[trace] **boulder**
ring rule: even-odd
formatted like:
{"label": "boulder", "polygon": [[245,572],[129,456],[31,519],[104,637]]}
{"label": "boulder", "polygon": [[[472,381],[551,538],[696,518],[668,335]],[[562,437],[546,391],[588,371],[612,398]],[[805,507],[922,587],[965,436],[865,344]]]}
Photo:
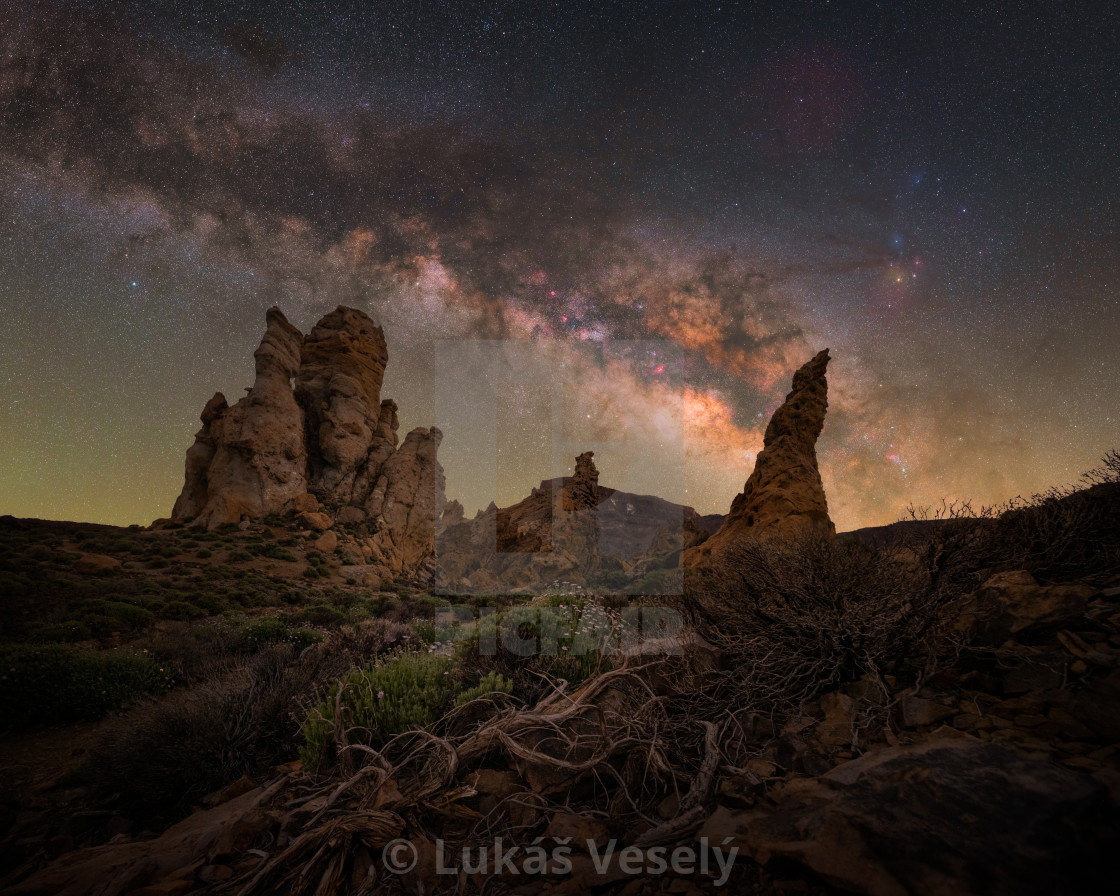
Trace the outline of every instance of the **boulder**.
{"label": "boulder", "polygon": [[81,555],[79,559],[75,561],[74,566],[75,571],[87,575],[95,575],[108,573],[119,569],[122,565],[120,560],[111,556],[92,553],[86,553]]}
{"label": "boulder", "polygon": [[815,734],[820,743],[826,746],[848,746],[852,743],[855,712],[855,701],[848,695],[838,692],[832,692],[823,696],[820,701],[821,708],[825,714],[825,718],[816,727]]}
{"label": "boulder", "polygon": [[600,850],[610,840],[610,830],[604,823],[596,819],[568,812],[561,811],[553,815],[544,833],[545,837],[570,841],[572,849],[588,853],[593,845]]}
{"label": "boulder", "polygon": [[297,521],[304,527],[314,530],[323,531],[329,529],[333,523],[331,517],[324,513],[318,512],[304,512],[297,515]]}
{"label": "boulder", "polygon": [[294,497],[287,505],[285,509],[295,513],[313,513],[319,511],[319,501],[315,496],[309,493],[304,493]]}
{"label": "boulder", "polygon": [[339,542],[338,535],[333,531],[327,530],[314,543],[314,547],[319,551],[325,554],[331,554],[337,549]]}
{"label": "boulder", "polygon": [[793,786],[770,792],[777,807],[757,809],[718,808],[699,832],[712,843],[729,839],[762,865],[778,859],[803,864],[827,881],[846,890],[878,896],[949,896],[953,894],[1033,894],[1097,892],[1113,875],[1099,859],[1120,845],[1115,814],[1104,785],[1009,745],[985,742],[960,734],[916,746],[881,749],[837,767],[818,779],[798,779]]}
{"label": "boulder", "polygon": [[935,724],[956,714],[956,708],[931,700],[912,695],[905,695],[900,702],[900,708],[902,723],[905,727],[919,727]]}
{"label": "boulder", "polygon": [[338,511],[335,516],[336,523],[348,526],[357,525],[363,522],[367,519],[367,514],[362,508],[351,506],[345,506]]}
{"label": "boulder", "polygon": [[113,844],[76,850],[65,854],[44,868],[6,889],[5,893],[27,896],[84,896],[91,893],[122,894],[139,892],[145,887],[156,887],[185,877],[191,882],[196,869],[211,863],[217,856],[241,851],[251,846],[255,835],[270,825],[269,817],[259,808],[267,803],[280,785],[275,783],[268,788],[259,787],[215,808],[197,812],[170,828],[156,839]]}
{"label": "boulder", "polygon": [[1094,591],[1089,585],[1079,584],[1042,586],[1038,584],[1028,571],[1019,570],[993,575],[976,591],[950,604],[945,612],[950,621],[950,629],[970,636],[985,644],[997,645],[1022,632],[1037,627],[1059,627],[1082,619]]}

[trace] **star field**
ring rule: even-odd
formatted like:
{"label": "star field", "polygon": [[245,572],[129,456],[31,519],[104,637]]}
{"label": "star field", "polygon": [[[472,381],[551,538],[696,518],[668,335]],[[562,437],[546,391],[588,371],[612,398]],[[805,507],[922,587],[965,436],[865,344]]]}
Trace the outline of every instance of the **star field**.
{"label": "star field", "polygon": [[[593,447],[603,484],[724,513],[745,480],[794,370],[823,346],[831,348],[829,415],[817,452],[838,530],[893,522],[907,504],[958,498],[994,503],[1073,480],[1120,443],[1116,394],[1120,393],[1120,117],[1120,17],[1100,4],[943,4],[914,11],[903,4],[340,2],[117,2],[5,4],[0,49],[0,384],[0,513],[126,524],[166,516],[181,486],[183,457],[206,399],[218,388],[234,401],[249,383],[266,307],[277,303],[304,332],[339,303],[364,309],[384,327],[390,351],[384,394],[399,402],[402,428],[439,424],[449,495],[474,510],[515,501]],[[517,383],[470,352],[510,340],[534,358]]]}

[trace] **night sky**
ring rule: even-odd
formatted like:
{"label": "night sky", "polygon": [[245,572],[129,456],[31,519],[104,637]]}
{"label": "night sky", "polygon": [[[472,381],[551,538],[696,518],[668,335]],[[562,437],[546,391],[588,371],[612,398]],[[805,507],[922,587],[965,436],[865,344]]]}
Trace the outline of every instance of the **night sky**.
{"label": "night sky", "polygon": [[[233,402],[252,381],[252,356],[273,303],[304,331],[340,303],[364,309],[384,327],[390,352],[384,395],[398,400],[402,429],[440,424],[449,492],[472,513],[493,499],[509,505],[584,448],[595,448],[601,483],[724,513],[749,474],[765,426],[797,367],[825,346],[831,349],[829,418],[817,450],[837,530],[893,522],[907,505],[961,497],[991,503],[1074,480],[1120,440],[1120,13],[1108,4],[710,3],[212,2],[0,3],[0,514],[144,525],[170,513],[203,404],[219,388]],[[529,359],[495,374],[495,356]]]}

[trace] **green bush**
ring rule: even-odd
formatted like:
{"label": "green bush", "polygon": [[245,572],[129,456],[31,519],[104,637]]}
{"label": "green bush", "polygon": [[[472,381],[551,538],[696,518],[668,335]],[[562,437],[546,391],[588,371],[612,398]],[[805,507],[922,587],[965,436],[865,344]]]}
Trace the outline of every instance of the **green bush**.
{"label": "green bush", "polygon": [[29,640],[37,643],[60,642],[73,642],[87,640],[93,637],[92,631],[88,625],[78,620],[67,620],[59,623],[42,623],[29,626],[28,631]]}
{"label": "green bush", "polygon": [[378,747],[396,735],[415,727],[427,727],[434,724],[459,691],[459,684],[451,675],[452,661],[446,657],[409,653],[387,662],[351,672],[345,679],[331,688],[321,702],[310,710],[302,728],[304,743],[300,750],[300,757],[308,767],[317,768],[332,760],[334,746],[335,703],[341,686],[342,723],[350,732],[348,739]]}
{"label": "green bush", "polygon": [[172,601],[165,604],[160,612],[161,618],[172,620],[190,620],[202,618],[207,615],[206,611],[193,604],[183,601]]}
{"label": "green bush", "polygon": [[395,597],[385,594],[375,594],[360,600],[357,606],[365,610],[371,617],[381,617],[392,608],[395,602]]}
{"label": "green bush", "polygon": [[87,719],[97,719],[143,696],[157,693],[165,688],[167,679],[162,671],[148,656],[124,651],[84,650],[61,644],[11,646],[0,650],[0,716],[5,727],[19,728],[38,723],[58,724]]}
{"label": "green bush", "polygon": [[[569,595],[546,598],[546,606],[514,606],[502,613],[484,613],[465,637],[462,629],[441,630],[437,635],[441,642],[455,642],[455,655],[466,677],[497,675],[517,681],[517,695],[531,703],[543,694],[543,676],[560,677],[574,686],[612,665],[605,649],[613,646],[617,638],[616,621],[600,604]],[[526,642],[522,651],[517,639]]]}
{"label": "green bush", "polygon": [[132,630],[142,628],[149,624],[154,618],[154,614],[150,611],[134,604],[115,600],[94,600],[85,602],[82,609],[92,615],[107,617],[116,623],[116,630]]}
{"label": "green bush", "polygon": [[495,672],[491,672],[482,678],[478,686],[464,691],[458,695],[455,701],[457,705],[463,705],[475,699],[500,693],[508,695],[513,692],[513,681]]}
{"label": "green bush", "polygon": [[8,572],[0,572],[0,592],[6,595],[15,596],[22,595],[28,592],[32,586],[31,581],[25,577],[20,575]]}
{"label": "green bush", "polygon": [[196,552],[196,556],[201,559],[209,559],[212,555],[212,551],[207,548],[202,548]]}
{"label": "green bush", "polygon": [[304,609],[300,614],[301,618],[313,625],[328,626],[337,626],[347,621],[347,614],[336,607],[326,604],[315,604]]}
{"label": "green bush", "polygon": [[283,641],[287,635],[287,628],[282,617],[271,616],[258,618],[247,624],[243,630],[242,635],[245,643],[250,649],[258,650],[269,644]]}

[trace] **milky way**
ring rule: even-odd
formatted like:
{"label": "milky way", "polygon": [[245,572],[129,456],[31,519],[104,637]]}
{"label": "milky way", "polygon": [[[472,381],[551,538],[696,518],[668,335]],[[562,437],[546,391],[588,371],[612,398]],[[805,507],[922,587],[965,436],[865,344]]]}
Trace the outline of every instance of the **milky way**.
{"label": "milky way", "polygon": [[[1120,167],[1118,15],[1093,5],[907,8],[674,3],[159,3],[5,4],[0,42],[0,381],[0,513],[127,524],[166,515],[181,485],[182,461],[204,402],[219,388],[233,401],[249,383],[266,307],[277,303],[302,330],[340,303],[364,309],[384,326],[391,353],[384,391],[400,404],[402,426],[441,425],[449,493],[469,509],[515,501],[586,447],[596,447],[602,483],[723,513],[749,473],[766,424],[798,366],[823,347],[831,348],[829,417],[817,450],[838,529],[894,521],[906,505],[956,497],[994,503],[1071,480],[1120,443],[1115,395],[1120,391]],[[472,347],[508,341],[539,365],[523,383],[493,382],[494,365],[470,369]],[[500,398],[482,423],[459,411],[484,392]]]}

